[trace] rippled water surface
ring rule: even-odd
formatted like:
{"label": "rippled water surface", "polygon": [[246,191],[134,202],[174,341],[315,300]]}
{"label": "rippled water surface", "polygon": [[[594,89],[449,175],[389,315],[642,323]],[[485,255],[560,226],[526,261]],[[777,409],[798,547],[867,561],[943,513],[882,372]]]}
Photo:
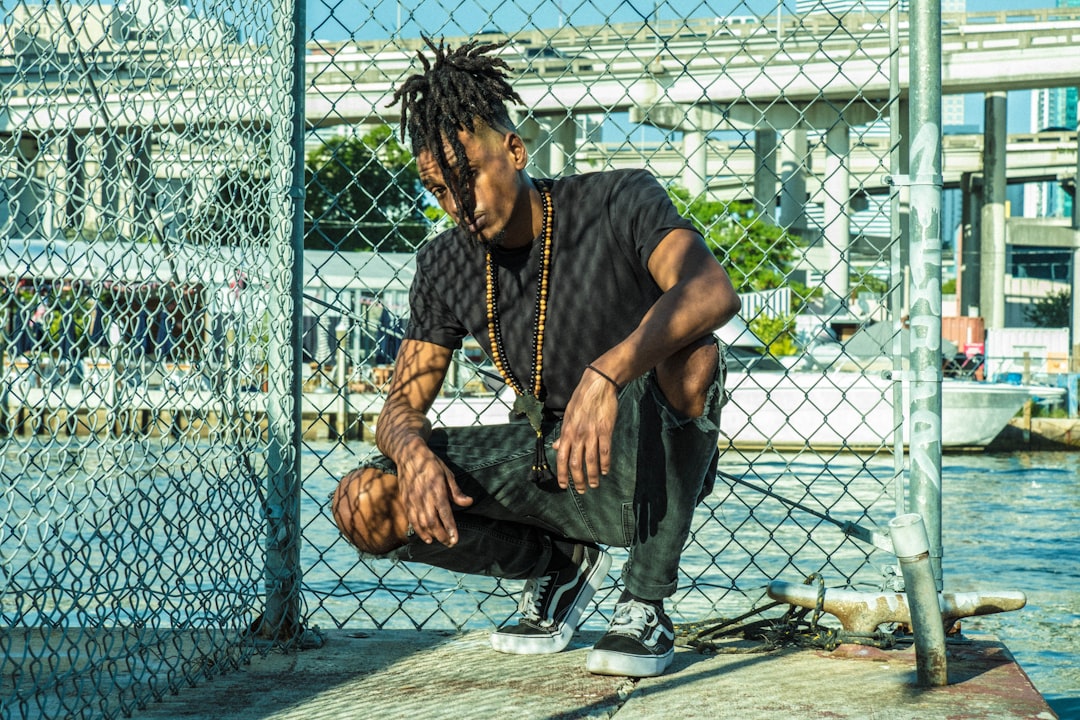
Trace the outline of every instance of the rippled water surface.
{"label": "rippled water surface", "polygon": [[[1080,477],[1080,453],[1035,452],[1031,453],[946,455],[943,461],[943,570],[945,591],[1023,590],[1028,596],[1027,606],[1019,611],[963,620],[963,632],[996,635],[1008,646],[1035,684],[1062,718],[1080,718]],[[431,595],[417,594],[415,588],[390,593],[390,602],[411,608],[429,606],[434,617],[439,602],[475,605],[488,587],[497,593],[468,624],[483,625],[498,621],[513,611],[513,600],[505,592],[484,584],[488,579],[443,578],[438,571],[424,577]],[[787,459],[754,464],[755,470],[765,476],[792,471]],[[332,452],[320,458],[331,475],[346,468],[353,459]],[[310,589],[333,586],[341,590],[337,577],[319,578],[317,568],[304,579]],[[862,460],[842,456],[830,458],[830,469],[843,476],[846,463],[857,469]],[[311,533],[333,532],[328,523],[308,525],[304,536],[321,544]],[[873,470],[880,477],[888,477],[893,458],[883,456]],[[682,615],[693,617],[696,611],[684,600],[677,609]],[[692,547],[684,557],[683,566],[700,562]],[[800,458],[798,471],[809,476],[817,471]],[[387,602],[385,593],[370,593],[366,603]],[[337,597],[338,604],[355,608],[355,597]],[[353,616],[349,623],[365,623],[365,611]],[[336,567],[348,558],[348,549],[340,548],[345,555],[331,562]]]}
{"label": "rippled water surface", "polygon": [[1037,687],[1063,718],[1080,718],[1080,454],[1037,452],[994,455],[946,456],[943,465],[943,568],[945,589],[958,591],[995,589],[1022,590],[1028,595],[1028,605],[1020,611],[969,619],[964,622],[964,631],[995,634],[1008,646]]}

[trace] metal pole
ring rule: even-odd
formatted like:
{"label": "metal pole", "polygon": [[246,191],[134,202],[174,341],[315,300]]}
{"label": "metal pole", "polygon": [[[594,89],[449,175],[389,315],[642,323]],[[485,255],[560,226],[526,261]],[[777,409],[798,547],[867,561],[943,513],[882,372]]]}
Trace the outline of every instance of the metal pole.
{"label": "metal pole", "polygon": [[893,541],[894,551],[899,561],[905,584],[905,592],[913,630],[916,656],[918,686],[926,688],[945,686],[948,682],[944,627],[941,608],[931,565],[925,528],[921,518],[916,514],[905,514],[890,520],[890,533]]}
{"label": "metal pole", "polygon": [[271,295],[282,315],[290,318],[291,322],[273,323],[268,348],[267,413],[268,435],[265,507],[267,538],[265,568],[266,603],[259,634],[286,643],[296,642],[300,628],[300,522],[301,372],[302,291],[304,169],[304,115],[306,3],[294,0],[292,33],[290,38],[279,34],[276,45],[288,47],[293,66],[281,74],[283,82],[291,81],[291,115],[277,118],[271,141],[280,161],[274,169],[282,174],[282,191],[273,198],[281,215],[292,217],[291,225],[283,227],[272,235],[270,254],[277,263]]}
{"label": "metal pole", "polygon": [[344,442],[347,428],[348,394],[348,375],[346,365],[348,356],[346,352],[346,342],[349,326],[342,320],[335,329],[336,346],[335,351],[335,383],[336,387],[335,418],[335,431],[338,442]]}
{"label": "metal pole", "polygon": [[930,558],[937,587],[942,588],[941,491],[941,395],[942,373],[941,342],[941,246],[942,162],[941,139],[941,19],[940,0],[912,0],[910,16],[910,141],[910,224],[909,235],[911,280],[909,425],[910,479],[909,510],[923,517],[928,537]]}

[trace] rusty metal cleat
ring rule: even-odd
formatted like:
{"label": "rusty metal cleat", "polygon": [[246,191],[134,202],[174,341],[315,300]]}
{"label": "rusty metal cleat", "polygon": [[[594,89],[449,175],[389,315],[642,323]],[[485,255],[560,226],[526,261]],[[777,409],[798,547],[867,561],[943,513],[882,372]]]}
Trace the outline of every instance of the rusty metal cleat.
{"label": "rusty metal cleat", "polygon": [[[872,633],[881,625],[887,623],[912,624],[906,594],[897,592],[862,592],[840,589],[824,589],[822,610],[838,618],[844,630],[859,633]],[[959,618],[997,613],[1021,609],[1026,603],[1026,595],[1018,590],[989,592],[938,593],[944,626],[948,628]],[[801,607],[813,609],[817,606],[818,589],[810,585],[773,580],[768,587],[768,595],[773,599]]]}

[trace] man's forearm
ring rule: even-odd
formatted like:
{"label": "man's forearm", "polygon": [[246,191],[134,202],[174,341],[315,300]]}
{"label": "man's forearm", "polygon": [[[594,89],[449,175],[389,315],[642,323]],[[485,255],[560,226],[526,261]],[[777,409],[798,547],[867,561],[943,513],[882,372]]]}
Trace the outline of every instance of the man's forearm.
{"label": "man's forearm", "polygon": [[405,402],[388,400],[378,418],[376,426],[376,445],[382,453],[399,465],[404,455],[419,442],[425,445],[431,433],[431,424],[427,416]]}
{"label": "man's forearm", "polygon": [[723,325],[737,313],[739,304],[737,296],[718,295],[705,283],[696,281],[670,289],[646,314],[639,326],[621,343],[613,347],[596,362],[605,372],[609,372],[618,383],[624,384],[651,368],[686,345]]}

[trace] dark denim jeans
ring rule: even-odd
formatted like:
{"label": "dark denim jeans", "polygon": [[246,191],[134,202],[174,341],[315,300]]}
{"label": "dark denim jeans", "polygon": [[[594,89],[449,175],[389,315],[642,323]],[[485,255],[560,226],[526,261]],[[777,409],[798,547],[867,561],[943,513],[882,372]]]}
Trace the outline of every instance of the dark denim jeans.
{"label": "dark denim jeans", "polygon": [[[475,499],[472,506],[455,511],[460,541],[452,548],[416,540],[383,557],[432,565],[458,572],[524,579],[544,574],[556,543],[582,541],[629,548],[629,557],[622,570],[624,587],[641,599],[661,600],[676,591],[678,567],[696,505],[711,492],[716,470],[720,412],[725,398],[723,353],[701,417],[691,419],[679,416],[669,407],[652,372],[630,383],[621,391],[609,474],[601,478],[600,487],[581,494],[550,483],[535,483],[531,477],[536,435],[528,423],[435,429],[428,443],[454,473],[463,491]],[[557,423],[547,435],[547,458],[554,473],[556,459],[551,444],[560,431]],[[367,464],[393,471],[388,459],[380,457]]]}

